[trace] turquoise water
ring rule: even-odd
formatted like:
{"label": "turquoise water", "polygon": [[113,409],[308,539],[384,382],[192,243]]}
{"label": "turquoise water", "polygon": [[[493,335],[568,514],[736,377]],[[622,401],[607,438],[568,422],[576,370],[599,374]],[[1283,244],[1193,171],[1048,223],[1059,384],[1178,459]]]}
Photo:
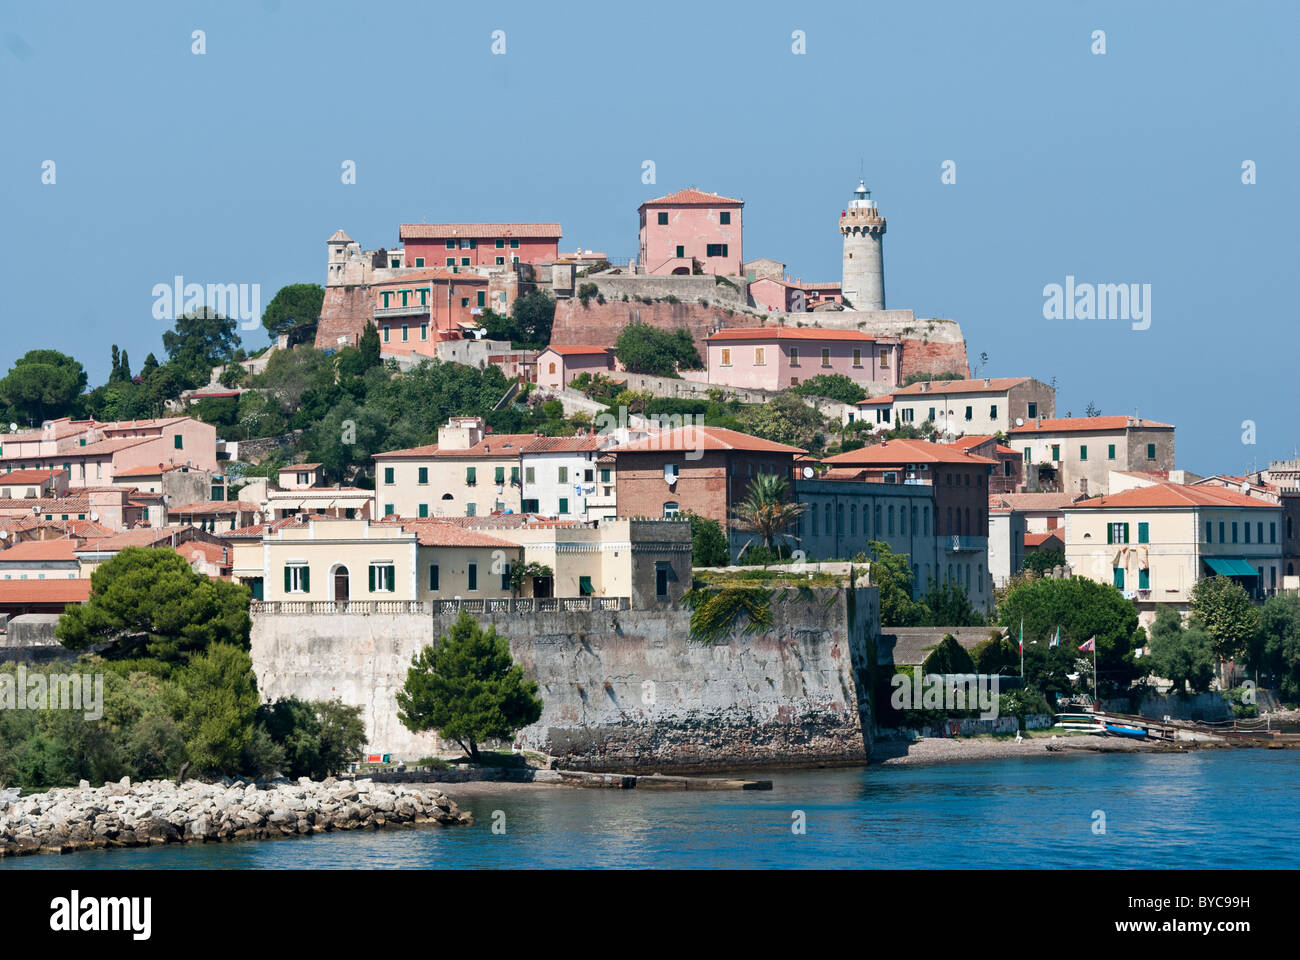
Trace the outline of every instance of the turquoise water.
{"label": "turquoise water", "polygon": [[[1029,758],[920,767],[873,767],[756,774],[775,780],[772,792],[661,792],[542,788],[473,796],[464,802],[478,822],[470,828],[446,829],[436,827],[322,835],[308,838],[29,857],[0,861],[0,870],[58,868],[237,868],[241,869],[414,868],[1211,868],[1248,869],[1300,867],[1300,751],[1227,750],[1185,754]],[[806,833],[792,833],[794,810],[806,816]],[[505,834],[492,832],[494,810],[504,813]],[[1105,835],[1092,832],[1097,809],[1105,813]]]}

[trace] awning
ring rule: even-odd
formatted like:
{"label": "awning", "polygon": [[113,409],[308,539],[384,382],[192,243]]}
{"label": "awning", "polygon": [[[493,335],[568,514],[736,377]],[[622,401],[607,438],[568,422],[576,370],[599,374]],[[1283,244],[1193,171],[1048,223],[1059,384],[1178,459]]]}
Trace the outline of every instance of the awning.
{"label": "awning", "polygon": [[1258,570],[1245,560],[1238,558],[1210,558],[1206,557],[1205,561],[1215,573],[1224,576],[1258,577]]}

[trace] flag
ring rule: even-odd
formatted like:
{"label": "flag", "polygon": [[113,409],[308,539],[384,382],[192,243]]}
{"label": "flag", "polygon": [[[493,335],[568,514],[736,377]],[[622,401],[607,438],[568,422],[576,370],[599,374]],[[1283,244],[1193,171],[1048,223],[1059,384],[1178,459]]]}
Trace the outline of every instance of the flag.
{"label": "flag", "polygon": [[1079,651],[1095,651],[1095,635],[1078,647]]}
{"label": "flag", "polygon": [[1057,626],[1055,634],[1050,643],[1049,646],[1054,647],[1059,646],[1060,642],[1060,634],[1059,625]]}
{"label": "flag", "polygon": [[1019,651],[1022,655],[1023,653],[1024,642],[1023,637],[1023,616],[1020,624],[1019,643]]}

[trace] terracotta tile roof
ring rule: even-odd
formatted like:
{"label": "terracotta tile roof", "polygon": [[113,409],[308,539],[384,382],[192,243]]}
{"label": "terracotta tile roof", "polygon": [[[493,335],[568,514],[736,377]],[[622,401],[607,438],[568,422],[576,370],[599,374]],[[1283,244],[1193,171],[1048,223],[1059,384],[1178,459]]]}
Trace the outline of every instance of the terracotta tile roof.
{"label": "terracotta tile roof", "polygon": [[807,341],[811,340],[832,341],[874,342],[877,338],[858,331],[835,330],[824,328],[794,328],[782,326],[767,326],[751,328],[728,328],[720,330],[706,338],[706,342],[725,341],[785,340]]}
{"label": "terracotta tile roof", "polygon": [[1008,433],[1016,434],[1086,432],[1091,431],[1114,431],[1132,428],[1174,429],[1173,425],[1150,420],[1121,416],[1104,416],[1100,417],[1058,418],[1027,421],[1023,426],[1013,427]]}
{"label": "terracotta tile roof", "polygon": [[205,501],[169,508],[168,515],[217,515],[240,512],[252,513],[259,510],[259,505],[248,501]]}
{"label": "terracotta tile roof", "polygon": [[594,345],[559,345],[551,344],[541,352],[551,351],[562,356],[575,355],[595,355],[612,353],[614,347]]}
{"label": "terracotta tile roof", "polygon": [[304,463],[300,464],[291,464],[280,469],[279,473],[299,471],[310,471],[314,469],[319,469],[324,464],[318,463]]}
{"label": "terracotta tile roof", "polygon": [[989,495],[990,507],[997,501],[1004,507],[1019,511],[1059,511],[1062,507],[1069,506],[1078,496],[1067,493],[1045,492],[1036,492],[1032,493],[1009,493]]}
{"label": "terracotta tile roof", "polygon": [[146,465],[115,471],[114,476],[115,481],[122,478],[140,477],[149,476],[160,476],[169,469],[175,469],[166,467],[161,464],[157,466]]}
{"label": "terracotta tile roof", "polygon": [[90,579],[72,579],[16,580],[0,580],[0,605],[9,605],[25,603],[85,603],[90,597]]}
{"label": "terracotta tile roof", "polygon": [[971,435],[957,438],[947,445],[955,446],[963,450],[968,450],[973,447],[981,445],[995,438],[991,435]]}
{"label": "terracotta tile roof", "polygon": [[350,243],[354,240],[341,228],[329,237],[327,242],[343,242]]}
{"label": "terracotta tile roof", "polygon": [[988,383],[983,379],[940,381],[929,381],[914,383],[895,391],[895,395],[900,399],[911,399],[920,395],[942,395],[987,392],[1001,392],[1028,381],[1027,377],[1015,378],[990,378]]}
{"label": "terracotta tile roof", "polygon": [[401,224],[399,230],[400,240],[415,239],[493,239],[497,238],[560,239],[562,235],[561,225],[557,223],[443,223],[439,224]]}
{"label": "terracotta tile roof", "polygon": [[533,433],[511,434],[489,435],[478,443],[467,449],[439,449],[433,455],[438,458],[490,458],[499,459],[505,457],[518,455],[525,446],[537,438]]}
{"label": "terracotta tile roof", "polygon": [[0,473],[0,485],[23,484],[41,484],[61,474],[63,470],[49,469],[19,469],[4,473]]}
{"label": "terracotta tile roof", "polygon": [[290,526],[301,525],[311,519],[330,519],[307,514],[296,514],[270,522],[254,524],[214,534],[219,538],[228,540],[237,539],[261,539],[265,532],[271,532]]}
{"label": "terracotta tile roof", "polygon": [[715,193],[709,193],[693,188],[687,188],[664,196],[645,201],[637,209],[647,206],[667,204],[676,205],[743,205],[743,201],[737,199],[725,197]]}
{"label": "terracotta tile roof", "polygon": [[931,443],[927,441],[902,439],[886,441],[825,458],[824,463],[843,466],[856,465],[887,466],[915,462],[978,465],[995,464],[999,461],[968,454],[950,445]]}
{"label": "terracotta tile roof", "polygon": [[580,452],[600,450],[604,444],[612,442],[612,438],[606,435],[592,434],[564,437],[556,437],[544,436],[537,437],[522,450],[524,454],[570,452]]}
{"label": "terracotta tile roof", "polygon": [[[30,511],[34,514],[79,513],[86,513],[90,508],[90,502],[88,497],[68,497],[64,498],[22,498],[0,499],[0,509],[24,509]],[[31,509],[35,506],[39,507],[39,511]]]}
{"label": "terracotta tile roof", "polygon": [[47,561],[76,561],[74,551],[79,544],[76,540],[69,538],[47,540],[31,540],[16,544],[0,552],[0,563]]}
{"label": "terracotta tile roof", "polygon": [[192,564],[199,558],[206,562],[219,566],[230,566],[230,548],[205,541],[190,541],[172,548],[180,555]]}
{"label": "terracotta tile roof", "polygon": [[872,398],[868,398],[858,402],[857,406],[863,406],[893,404],[895,397],[891,394]]}
{"label": "terracotta tile roof", "polygon": [[175,535],[188,527],[171,527],[167,528],[139,528],[119,532],[105,538],[88,541],[78,548],[78,552],[116,552],[128,547],[152,547],[164,543],[170,545]]}
{"label": "terracotta tile roof", "polygon": [[416,520],[402,519],[397,522],[405,530],[416,533],[418,543],[423,546],[432,546],[445,547],[449,546],[518,549],[520,545],[458,524],[446,523],[436,519],[420,519]]}
{"label": "terracotta tile roof", "polygon": [[1025,546],[1042,547],[1048,540],[1054,540],[1064,545],[1063,531],[1057,530],[1048,530],[1050,531],[1039,533],[1026,533],[1024,537],[1024,542]]}
{"label": "terracotta tile roof", "polygon": [[1213,507],[1249,507],[1279,510],[1278,504],[1248,496],[1225,488],[1203,486],[1193,486],[1171,483],[1158,483],[1153,485],[1080,501],[1064,508],[1068,509],[1143,508],[1181,508],[1202,506]]}
{"label": "terracotta tile roof", "polygon": [[641,452],[677,452],[697,450],[710,451],[731,451],[802,454],[807,452],[795,447],[762,439],[725,428],[706,426],[689,426],[666,431],[612,448],[613,454]]}
{"label": "terracotta tile roof", "polygon": [[384,452],[373,455],[372,459],[378,460],[385,459],[420,458],[432,457],[438,450],[437,443],[427,445]]}

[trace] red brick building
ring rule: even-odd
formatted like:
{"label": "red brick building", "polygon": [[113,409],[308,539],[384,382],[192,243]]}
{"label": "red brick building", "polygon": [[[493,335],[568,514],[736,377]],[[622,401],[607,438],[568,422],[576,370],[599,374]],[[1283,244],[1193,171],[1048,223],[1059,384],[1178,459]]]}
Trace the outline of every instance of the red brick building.
{"label": "red brick building", "polygon": [[[688,512],[711,519],[729,529],[734,506],[746,497],[752,477],[767,472],[791,478],[794,459],[806,451],[723,428],[702,426],[687,426],[614,447],[610,452],[615,458],[618,514],[624,517],[666,517]],[[730,529],[733,551],[739,548],[736,532]]]}

